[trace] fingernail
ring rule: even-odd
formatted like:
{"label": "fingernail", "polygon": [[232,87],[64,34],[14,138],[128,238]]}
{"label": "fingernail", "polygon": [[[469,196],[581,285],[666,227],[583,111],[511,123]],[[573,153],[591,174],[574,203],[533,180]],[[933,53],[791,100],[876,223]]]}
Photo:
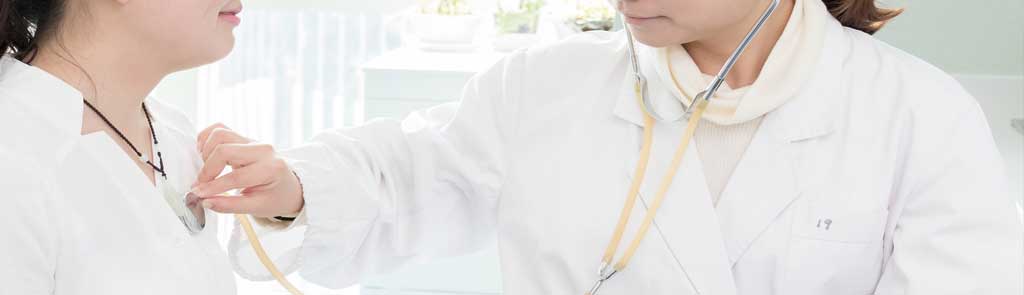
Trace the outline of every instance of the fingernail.
{"label": "fingernail", "polygon": [[193,187],[190,192],[198,196],[205,196],[202,191],[198,186],[193,186]]}
{"label": "fingernail", "polygon": [[214,205],[210,202],[205,200],[203,201],[202,202],[202,207],[206,208],[207,209],[211,209],[213,206]]}

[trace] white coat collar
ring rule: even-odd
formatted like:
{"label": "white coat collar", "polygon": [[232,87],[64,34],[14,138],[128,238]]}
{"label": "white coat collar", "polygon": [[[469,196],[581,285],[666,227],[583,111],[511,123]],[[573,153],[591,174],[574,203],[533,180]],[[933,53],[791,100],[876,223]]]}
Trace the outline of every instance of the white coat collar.
{"label": "white coat collar", "polygon": [[24,106],[25,110],[32,113],[32,117],[41,118],[40,122],[51,125],[45,129],[56,132],[48,134],[39,134],[55,140],[77,138],[81,134],[83,106],[82,99],[83,95],[75,88],[55,76],[36,67],[31,66],[9,56],[3,56],[0,60],[0,93],[0,99],[11,99],[16,105]]}
{"label": "white coat collar", "polygon": [[[836,116],[839,106],[828,99],[840,88],[840,77],[842,65],[848,52],[842,26],[833,19],[829,17],[822,53],[811,79],[796,96],[771,113],[781,117],[776,124],[764,124],[761,128],[778,128],[777,133],[786,140],[795,141],[816,137],[830,133],[834,128]],[[637,48],[642,71],[647,79],[652,108],[663,117],[678,117],[682,112],[682,105],[668,90],[670,81],[661,81],[652,63],[656,58],[656,48],[637,43]],[[643,126],[643,116],[634,93],[634,81],[631,67],[627,65],[624,69],[622,84],[613,113],[626,121],[639,126]],[[629,59],[624,57],[623,62],[628,63]]]}
{"label": "white coat collar", "polygon": [[[178,192],[186,191],[196,176],[201,161],[196,154],[181,147],[191,147],[192,138],[175,134],[171,130],[184,134],[186,121],[169,121],[170,125],[164,125],[165,107],[155,100],[147,99],[147,105],[152,104],[153,123],[162,144],[161,149],[170,178],[168,182],[158,181],[154,187],[144,173],[137,168],[133,158],[128,156],[117,144],[118,140],[101,131],[81,135],[84,105],[81,92],[54,75],[5,55],[0,61],[0,101],[13,103],[17,112],[29,112],[24,118],[32,118],[24,130],[33,151],[42,161],[52,161],[49,165],[59,165],[61,174],[76,168],[81,173],[96,173],[107,176],[113,180],[105,184],[118,187],[116,191],[126,198],[124,202],[147,208],[144,212],[159,212],[162,216],[154,221],[165,224],[158,229],[167,231],[166,236],[175,235],[180,240],[188,239],[189,235],[172,211],[168,210],[162,191],[168,185]],[[64,179],[73,179],[73,175]],[[89,166],[83,170],[82,165]],[[153,196],[143,198],[137,196]]]}

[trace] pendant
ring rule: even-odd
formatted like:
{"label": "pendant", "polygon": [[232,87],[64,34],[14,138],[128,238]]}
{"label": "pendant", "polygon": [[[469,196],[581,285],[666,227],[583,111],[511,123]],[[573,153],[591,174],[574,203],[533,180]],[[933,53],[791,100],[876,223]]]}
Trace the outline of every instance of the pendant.
{"label": "pendant", "polygon": [[163,188],[163,192],[165,200],[186,228],[193,234],[199,233],[205,228],[206,222],[206,214],[205,210],[201,205],[201,199],[197,195],[190,193],[182,193],[173,189],[169,183],[164,183]]}

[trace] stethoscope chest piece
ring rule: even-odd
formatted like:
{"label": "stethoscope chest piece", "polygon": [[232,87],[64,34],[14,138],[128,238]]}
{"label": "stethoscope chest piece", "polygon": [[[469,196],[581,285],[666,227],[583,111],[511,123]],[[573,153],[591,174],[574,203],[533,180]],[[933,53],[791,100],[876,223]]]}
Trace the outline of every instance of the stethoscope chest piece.
{"label": "stethoscope chest piece", "polygon": [[183,193],[174,189],[172,185],[164,184],[162,190],[163,196],[171,207],[176,215],[190,233],[195,234],[202,232],[206,225],[206,211],[201,205],[201,199],[197,195],[190,193]]}

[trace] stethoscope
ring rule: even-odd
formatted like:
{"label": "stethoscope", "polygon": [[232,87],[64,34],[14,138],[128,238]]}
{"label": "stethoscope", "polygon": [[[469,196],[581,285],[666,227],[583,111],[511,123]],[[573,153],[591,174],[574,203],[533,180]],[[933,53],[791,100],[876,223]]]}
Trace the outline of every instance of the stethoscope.
{"label": "stethoscope", "polygon": [[[627,197],[615,229],[602,257],[597,273],[597,280],[585,295],[596,295],[603,284],[627,266],[653,222],[654,217],[664,200],[681,164],[682,160],[710,99],[722,84],[735,63],[746,48],[778,6],[780,0],[770,0],[769,5],[759,19],[733,52],[715,78],[705,89],[697,94],[690,105],[683,104],[684,112],[679,117],[668,119],[660,117],[651,107],[647,86],[647,81],[640,69],[638,56],[634,45],[635,41],[629,28],[624,24],[631,64],[635,81],[634,90],[639,106],[644,114],[643,143]],[[636,234],[621,257],[615,262],[615,257],[634,207],[646,172],[646,168],[650,158],[655,120],[663,122],[676,122],[688,117],[686,129],[674,154],[668,171],[663,177],[653,200],[650,204]]]}

